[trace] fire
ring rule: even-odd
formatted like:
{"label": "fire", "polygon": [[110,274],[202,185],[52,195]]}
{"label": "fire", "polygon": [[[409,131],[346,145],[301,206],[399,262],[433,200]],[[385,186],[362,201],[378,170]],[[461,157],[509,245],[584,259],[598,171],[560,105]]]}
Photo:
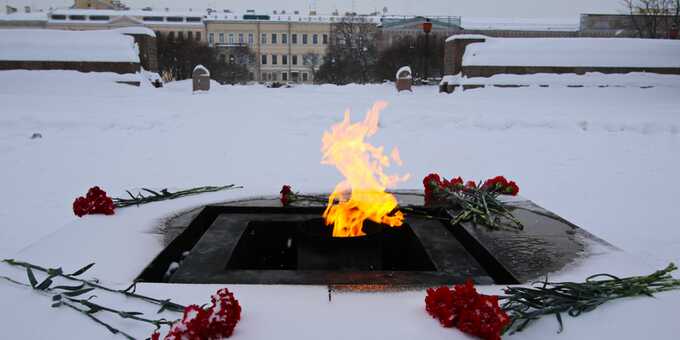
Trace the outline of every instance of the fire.
{"label": "fire", "polygon": [[327,206],[323,215],[326,225],[333,225],[333,237],[353,237],[366,235],[362,232],[363,223],[366,219],[394,227],[402,226],[404,217],[401,211],[393,212],[398,204],[396,198],[385,190],[400,181],[406,180],[408,176],[386,175],[383,169],[390,165],[390,159],[401,166],[401,161],[398,150],[394,148],[391,152],[389,157],[383,153],[383,147],[377,147],[365,142],[366,138],[375,134],[378,129],[379,113],[387,106],[386,102],[380,101],[375,103],[362,122],[351,123],[349,110],[345,112],[343,121],[332,126],[330,131],[324,132],[322,143],[322,164],[334,165],[345,178],[342,182],[338,183],[329,198]]}

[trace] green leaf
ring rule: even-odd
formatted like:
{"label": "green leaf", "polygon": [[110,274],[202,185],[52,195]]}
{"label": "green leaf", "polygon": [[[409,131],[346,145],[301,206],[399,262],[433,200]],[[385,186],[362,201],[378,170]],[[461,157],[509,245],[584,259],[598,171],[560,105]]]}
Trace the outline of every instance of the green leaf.
{"label": "green leaf", "polygon": [[36,278],[33,272],[30,267],[27,267],[26,269],[29,280],[32,287],[35,288],[38,283]]}
{"label": "green leaf", "polygon": [[163,196],[157,192],[154,191],[146,188],[142,188],[142,190],[146,191],[156,196]]}
{"label": "green leaf", "polygon": [[91,263],[85,266],[73,273],[68,275],[69,276],[78,276],[84,273],[88,270],[93,266],[95,265],[95,263]]}
{"label": "green leaf", "polygon": [[74,291],[64,292],[63,294],[69,297],[74,297],[79,296],[85,294],[94,290],[96,288],[87,288],[83,289]]}
{"label": "green leaf", "polygon": [[48,277],[36,287],[35,288],[35,289],[40,290],[46,290],[53,282],[51,278],[52,277]]}
{"label": "green leaf", "polygon": [[73,291],[83,289],[85,285],[83,282],[82,284],[81,284],[77,286],[64,286],[62,285],[53,287],[53,289],[57,289],[64,290]]}
{"label": "green leaf", "polygon": [[63,274],[63,271],[61,267],[57,268],[48,268],[47,273],[50,276],[58,276]]}

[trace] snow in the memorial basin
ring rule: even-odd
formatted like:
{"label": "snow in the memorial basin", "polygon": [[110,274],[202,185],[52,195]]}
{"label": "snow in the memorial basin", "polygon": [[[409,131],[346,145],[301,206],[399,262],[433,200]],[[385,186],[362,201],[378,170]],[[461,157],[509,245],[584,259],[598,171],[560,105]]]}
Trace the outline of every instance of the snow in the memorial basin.
{"label": "snow in the memorial basin", "polygon": [[[329,192],[341,177],[334,168],[320,164],[322,132],[341,119],[344,109],[351,108],[353,121],[358,121],[377,99],[390,103],[381,115],[380,130],[370,139],[375,145],[398,146],[405,166],[389,169],[413,176],[399,188],[421,188],[421,178],[429,172],[480,180],[501,174],[518,181],[523,195],[624,250],[612,253],[591,249],[594,255],[554,274],[554,280],[580,280],[599,271],[622,275],[646,274],[673,261],[680,262],[680,229],[672,222],[680,219],[675,203],[680,184],[674,179],[680,171],[680,100],[676,86],[587,88],[488,88],[451,94],[438,94],[436,87],[415,87],[413,93],[397,93],[392,85],[312,86],[272,89],[261,86],[216,86],[199,96],[192,95],[190,81],[171,83],[160,89],[115,84],[115,74],[86,74],[70,71],[0,71],[0,91],[0,163],[3,167],[0,179],[0,255],[73,270],[93,261],[98,264],[87,275],[114,287],[125,288],[163,247],[157,228],[167,216],[204,204],[261,195],[276,196],[284,183],[302,192]],[[349,339],[468,339],[461,332],[443,328],[424,312],[424,291],[370,294],[336,293],[329,304],[326,287],[229,285],[245,309],[233,339]],[[680,293],[662,293],[656,299],[640,298],[616,301],[578,318],[565,317],[565,331],[558,336],[556,320],[548,318],[510,339],[672,339],[680,332],[676,314]],[[0,320],[4,337],[15,339],[120,339],[85,317],[67,310],[50,308],[51,300],[33,291],[2,282],[0,296],[5,312]],[[232,183],[246,186],[241,190],[220,192],[118,210],[114,216],[74,217],[71,208],[73,199],[98,184],[114,197],[141,187],[174,189]],[[141,284],[137,291],[186,304],[207,302],[219,285]],[[154,315],[153,307],[105,294],[98,294],[97,301]],[[154,328],[111,318],[112,323],[139,337],[147,337]],[[25,272],[1,265],[0,274],[26,281]],[[500,293],[500,286],[479,287],[485,293]],[[165,318],[176,318],[180,315],[164,313]],[[29,138],[39,132],[44,138]]]}

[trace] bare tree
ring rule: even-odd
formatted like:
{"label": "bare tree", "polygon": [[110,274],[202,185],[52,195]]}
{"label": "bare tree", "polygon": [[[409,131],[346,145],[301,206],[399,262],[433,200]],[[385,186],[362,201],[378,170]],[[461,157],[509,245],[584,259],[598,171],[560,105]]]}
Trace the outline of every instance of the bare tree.
{"label": "bare tree", "polygon": [[670,32],[673,27],[677,28],[680,23],[680,0],[623,0],[624,3],[630,15],[631,23],[641,38],[667,38]]}
{"label": "bare tree", "polygon": [[331,25],[331,32],[329,46],[322,65],[319,71],[320,80],[340,84],[351,82],[366,83],[374,80],[374,68],[377,58],[377,47],[375,43],[378,32],[377,26],[366,17],[352,14],[344,17],[338,22]]}
{"label": "bare tree", "polygon": [[312,75],[312,79],[316,79],[317,71],[318,71],[321,64],[321,57],[319,54],[311,52],[307,52],[309,53],[305,53],[302,57],[303,64],[305,67],[306,65],[309,70],[311,75]]}

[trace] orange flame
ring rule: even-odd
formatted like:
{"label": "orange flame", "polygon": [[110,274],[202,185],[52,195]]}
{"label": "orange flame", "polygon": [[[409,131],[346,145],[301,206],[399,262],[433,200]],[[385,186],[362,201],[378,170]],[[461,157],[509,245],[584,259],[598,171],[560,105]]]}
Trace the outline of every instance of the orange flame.
{"label": "orange flame", "polygon": [[332,126],[330,131],[324,132],[322,143],[322,164],[334,165],[342,174],[345,178],[342,182],[338,183],[329,198],[327,206],[323,215],[326,225],[333,225],[333,237],[353,237],[365,235],[362,229],[365,219],[395,227],[402,226],[404,217],[402,211],[397,211],[391,214],[399,204],[392,194],[385,192],[386,188],[407,179],[408,175],[401,177],[393,175],[389,176],[384,173],[383,168],[389,166],[390,158],[398,164],[402,164],[397,148],[393,149],[388,158],[383,152],[383,147],[376,147],[365,142],[366,138],[375,134],[378,130],[379,112],[387,106],[386,102],[380,101],[375,103],[362,122],[351,124],[349,111],[345,112],[343,121]]}

